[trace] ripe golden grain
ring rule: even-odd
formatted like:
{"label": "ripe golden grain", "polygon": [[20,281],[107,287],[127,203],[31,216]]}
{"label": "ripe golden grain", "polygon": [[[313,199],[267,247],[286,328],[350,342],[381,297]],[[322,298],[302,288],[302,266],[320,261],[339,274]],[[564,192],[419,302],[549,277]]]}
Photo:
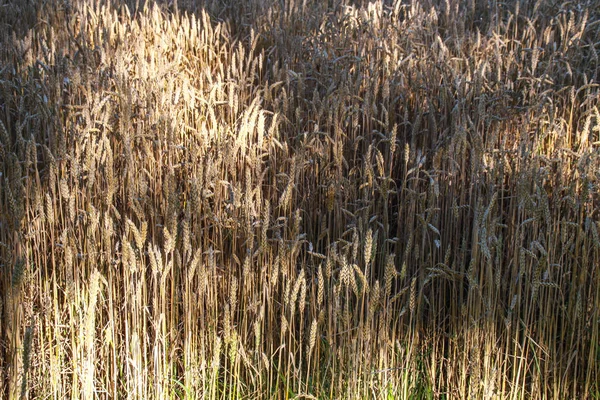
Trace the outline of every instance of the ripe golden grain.
{"label": "ripe golden grain", "polygon": [[20,394],[61,398],[100,397],[163,398],[180,396],[218,398],[278,398],[294,394],[317,398],[413,397],[425,393],[468,398],[588,398],[598,391],[599,364],[596,358],[600,297],[597,265],[600,261],[598,172],[598,12],[591,0],[553,4],[509,0],[500,7],[450,0],[387,5],[382,2],[285,2],[254,0],[224,6],[215,1],[203,8],[180,0],[174,13],[167,5],[147,4],[135,10],[125,3],[50,0],[37,5],[14,3],[0,14],[0,263],[9,267],[7,279],[0,279],[2,314],[0,341],[5,344],[0,391],[16,399]]}

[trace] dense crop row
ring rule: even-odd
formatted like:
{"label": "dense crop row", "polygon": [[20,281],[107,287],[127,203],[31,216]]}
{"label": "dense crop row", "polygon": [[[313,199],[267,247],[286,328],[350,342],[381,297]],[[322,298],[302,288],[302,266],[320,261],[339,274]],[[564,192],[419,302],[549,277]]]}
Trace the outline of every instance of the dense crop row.
{"label": "dense crop row", "polygon": [[383,398],[580,398],[600,396],[600,210],[599,11],[586,2],[417,0],[410,1],[288,0],[215,1],[193,6],[188,2],[119,5],[120,1],[48,0],[44,2],[1,2],[0,14],[0,398],[120,398],[143,399],[184,398]]}

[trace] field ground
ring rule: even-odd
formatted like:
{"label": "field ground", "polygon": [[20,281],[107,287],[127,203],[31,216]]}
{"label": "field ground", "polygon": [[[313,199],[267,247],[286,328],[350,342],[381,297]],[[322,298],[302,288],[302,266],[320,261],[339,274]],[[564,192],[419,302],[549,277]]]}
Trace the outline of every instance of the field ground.
{"label": "field ground", "polygon": [[600,398],[600,126],[599,93],[600,11],[595,1],[309,0],[123,2],[108,0],[0,0],[0,399],[571,399]]}

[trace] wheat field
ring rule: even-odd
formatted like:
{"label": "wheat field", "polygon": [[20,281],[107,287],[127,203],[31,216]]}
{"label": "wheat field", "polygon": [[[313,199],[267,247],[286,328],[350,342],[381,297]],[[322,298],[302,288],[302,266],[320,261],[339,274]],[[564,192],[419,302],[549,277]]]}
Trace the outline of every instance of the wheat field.
{"label": "wheat field", "polygon": [[328,0],[175,0],[171,2],[98,0],[2,0],[0,8],[0,399],[600,399],[600,99],[599,95],[600,9],[595,1]]}

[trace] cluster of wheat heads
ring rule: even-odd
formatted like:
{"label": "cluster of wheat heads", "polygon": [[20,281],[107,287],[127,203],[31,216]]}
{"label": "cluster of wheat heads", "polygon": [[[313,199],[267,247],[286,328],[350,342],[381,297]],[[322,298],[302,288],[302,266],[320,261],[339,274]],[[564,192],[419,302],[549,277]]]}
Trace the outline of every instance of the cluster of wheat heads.
{"label": "cluster of wheat heads", "polygon": [[43,3],[0,4],[0,310],[0,398],[123,398],[140,399],[319,398],[586,398],[600,394],[600,245],[598,48],[600,44],[599,13],[592,3],[417,1],[215,1],[192,7],[190,0],[164,4],[49,0]]}

